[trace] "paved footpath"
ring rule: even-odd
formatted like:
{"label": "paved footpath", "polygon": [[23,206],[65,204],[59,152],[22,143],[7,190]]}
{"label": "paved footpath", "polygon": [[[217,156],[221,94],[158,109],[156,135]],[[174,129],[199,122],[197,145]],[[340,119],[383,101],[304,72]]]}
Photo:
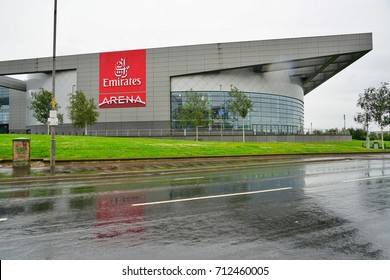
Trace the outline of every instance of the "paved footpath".
{"label": "paved footpath", "polygon": [[12,162],[6,162],[0,163],[0,185],[12,183],[48,181],[53,180],[57,181],[78,180],[89,179],[99,177],[111,177],[115,178],[131,176],[156,175],[175,172],[179,173],[188,172],[197,172],[207,170],[226,170],[245,167],[255,167],[268,166],[327,161],[337,161],[352,158],[380,158],[387,155],[384,153],[358,153],[352,154],[345,153],[341,154],[309,154],[287,155],[249,155],[210,157],[191,157],[169,158],[124,159],[110,160],[58,160],[56,163],[56,171],[54,176],[50,174],[48,162],[37,161],[33,161],[31,168],[25,169],[12,169]]}

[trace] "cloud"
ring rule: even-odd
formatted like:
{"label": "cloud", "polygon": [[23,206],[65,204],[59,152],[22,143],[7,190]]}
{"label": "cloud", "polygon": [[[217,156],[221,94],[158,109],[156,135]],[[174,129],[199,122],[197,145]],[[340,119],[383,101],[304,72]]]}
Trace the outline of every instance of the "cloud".
{"label": "cloud", "polygon": [[[317,123],[324,128],[339,126],[338,115],[348,114],[348,123],[352,124],[353,115],[356,111],[355,105],[358,94],[365,88],[378,85],[384,81],[389,81],[390,73],[387,63],[390,59],[388,48],[390,44],[389,28],[390,24],[390,1],[386,0],[297,0],[293,1],[287,0],[161,0],[58,0],[58,28],[57,55],[63,55],[109,51],[210,43],[342,34],[347,33],[373,32],[374,42],[374,50],[309,94],[305,101],[306,127],[310,122]],[[0,60],[7,60],[51,56],[52,48],[53,0],[2,0],[0,15],[0,26],[5,27],[0,29],[1,45]],[[328,104],[328,100],[332,101],[324,111],[324,104]]]}

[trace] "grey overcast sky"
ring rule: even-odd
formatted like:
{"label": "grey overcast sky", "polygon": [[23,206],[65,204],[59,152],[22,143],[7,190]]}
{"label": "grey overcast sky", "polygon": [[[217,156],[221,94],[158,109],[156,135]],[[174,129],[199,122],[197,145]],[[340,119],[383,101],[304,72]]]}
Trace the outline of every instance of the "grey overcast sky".
{"label": "grey overcast sky", "polygon": [[[374,48],[371,52],[310,93],[305,98],[305,130],[312,124],[313,129],[340,128],[344,126],[343,116],[346,115],[346,127],[360,127],[352,119],[357,112],[356,103],[359,93],[370,86],[379,87],[381,82],[390,82],[390,0],[220,0],[58,0],[57,55],[64,55],[147,48],[211,43],[301,37],[369,32],[373,33]],[[0,0],[0,61],[52,56],[53,16],[54,0]]]}

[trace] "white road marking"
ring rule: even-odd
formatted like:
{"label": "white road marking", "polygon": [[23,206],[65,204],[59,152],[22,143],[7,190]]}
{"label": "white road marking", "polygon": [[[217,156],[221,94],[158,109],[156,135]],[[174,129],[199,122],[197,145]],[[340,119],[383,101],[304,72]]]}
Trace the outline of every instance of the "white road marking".
{"label": "white road marking", "polygon": [[187,180],[191,180],[202,179],[205,177],[188,177],[186,178],[175,178],[174,181]]}
{"label": "white road marking", "polygon": [[0,222],[7,221],[9,219],[7,218],[0,218]]}
{"label": "white road marking", "polygon": [[293,188],[291,187],[284,187],[286,188],[281,188],[264,190],[254,191],[248,192],[234,193],[218,195],[207,196],[190,198],[184,199],[168,200],[164,201],[160,201],[143,203],[132,204],[132,206],[144,206],[162,204],[172,203],[183,202],[198,200],[212,199],[217,198],[227,197],[245,195],[273,192],[280,191],[289,190]]}
{"label": "white road marking", "polygon": [[390,174],[389,176],[385,176],[369,177],[356,179],[346,180],[342,182],[344,183],[352,182],[363,181],[368,180],[375,179],[390,178]]}

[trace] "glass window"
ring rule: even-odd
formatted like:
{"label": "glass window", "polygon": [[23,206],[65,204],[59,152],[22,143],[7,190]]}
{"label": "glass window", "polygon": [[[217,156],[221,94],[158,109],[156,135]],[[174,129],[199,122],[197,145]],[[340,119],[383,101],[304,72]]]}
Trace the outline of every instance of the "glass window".
{"label": "glass window", "polygon": [[[274,95],[262,93],[252,93],[246,93],[253,103],[253,110],[248,115],[244,123],[246,129],[256,130],[258,134],[292,134],[303,133],[304,113],[304,106],[302,101],[291,97]],[[198,92],[207,98],[207,104],[209,120],[209,129],[221,129],[221,125],[226,129],[242,129],[242,120],[237,121],[233,119],[232,115],[228,112],[227,105],[229,98],[229,92],[217,92]],[[171,92],[171,120],[173,129],[184,129],[176,119],[178,108],[186,102],[187,92]]]}
{"label": "glass window", "polygon": [[9,119],[9,98],[10,90],[7,88],[0,87],[0,133],[4,133],[8,132],[4,130],[4,125],[7,125],[8,127]]}

